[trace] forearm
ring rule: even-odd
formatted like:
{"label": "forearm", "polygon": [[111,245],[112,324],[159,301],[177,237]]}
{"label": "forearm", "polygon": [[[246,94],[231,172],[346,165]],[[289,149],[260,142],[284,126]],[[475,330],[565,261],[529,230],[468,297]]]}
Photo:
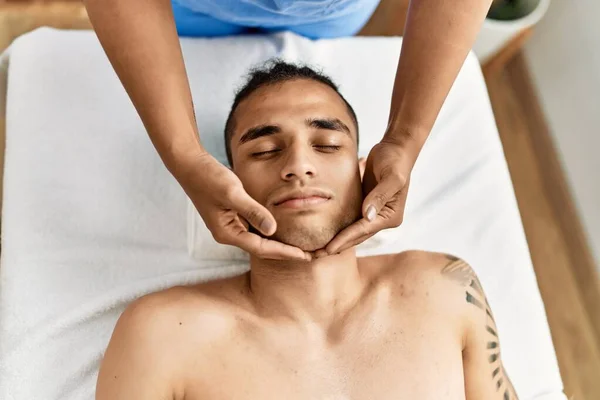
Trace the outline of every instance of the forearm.
{"label": "forearm", "polygon": [[186,152],[202,150],[198,137],[189,85],[171,7],[170,0],[85,0],[85,5],[97,35],[113,67],[134,105],[154,145],[168,168],[173,171],[176,166],[176,159]]}
{"label": "forearm", "polygon": [[418,153],[430,132],[445,99],[479,31],[481,25],[491,4],[491,0],[410,0],[402,47],[395,80],[390,111],[389,125],[384,139],[413,149]]}

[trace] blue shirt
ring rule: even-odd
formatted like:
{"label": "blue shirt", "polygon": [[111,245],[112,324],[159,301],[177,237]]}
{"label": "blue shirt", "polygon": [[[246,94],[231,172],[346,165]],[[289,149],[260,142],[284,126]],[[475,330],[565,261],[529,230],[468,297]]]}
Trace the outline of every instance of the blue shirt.
{"label": "blue shirt", "polygon": [[358,13],[362,15],[365,23],[375,9],[380,0],[171,0],[178,6],[196,13],[200,13],[224,22],[242,26],[267,28],[320,23],[327,21],[348,18],[356,19]]}

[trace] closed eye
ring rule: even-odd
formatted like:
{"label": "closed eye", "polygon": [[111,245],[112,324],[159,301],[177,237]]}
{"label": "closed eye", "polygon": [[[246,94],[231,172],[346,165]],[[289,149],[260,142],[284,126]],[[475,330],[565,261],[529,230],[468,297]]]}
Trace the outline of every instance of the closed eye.
{"label": "closed eye", "polygon": [[274,149],[272,150],[265,151],[253,153],[251,153],[252,158],[253,157],[259,157],[268,155],[273,154],[280,151],[279,149]]}
{"label": "closed eye", "polygon": [[326,152],[334,152],[340,149],[341,147],[342,146],[330,145],[316,145],[315,148],[319,149],[319,151]]}

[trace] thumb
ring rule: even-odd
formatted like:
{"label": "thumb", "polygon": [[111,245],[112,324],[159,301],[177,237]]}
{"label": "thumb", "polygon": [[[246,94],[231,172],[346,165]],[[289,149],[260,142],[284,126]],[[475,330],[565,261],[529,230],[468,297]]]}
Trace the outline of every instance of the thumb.
{"label": "thumb", "polygon": [[276,222],[272,214],[263,206],[251,197],[244,189],[238,192],[237,196],[231,199],[232,208],[251,225],[260,231],[264,235],[269,236],[276,232]]}
{"label": "thumb", "polygon": [[392,199],[394,195],[402,189],[402,184],[392,176],[387,176],[382,179],[365,198],[363,205],[363,216],[369,221],[373,221],[386,204]]}

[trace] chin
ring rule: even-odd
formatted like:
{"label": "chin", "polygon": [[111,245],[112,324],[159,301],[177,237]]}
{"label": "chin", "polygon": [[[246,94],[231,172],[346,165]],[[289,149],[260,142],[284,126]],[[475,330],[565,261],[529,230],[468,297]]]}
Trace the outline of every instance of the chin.
{"label": "chin", "polygon": [[310,252],[325,248],[334,237],[342,230],[360,218],[360,203],[355,207],[339,211],[335,214],[319,213],[306,215],[282,216],[275,214],[278,226],[278,229],[272,238],[286,244],[297,247],[305,251]]}
{"label": "chin", "polygon": [[293,227],[281,226],[274,236],[275,239],[283,243],[300,248],[304,251],[315,251],[324,248],[333,238],[339,230],[333,227],[297,225]]}

